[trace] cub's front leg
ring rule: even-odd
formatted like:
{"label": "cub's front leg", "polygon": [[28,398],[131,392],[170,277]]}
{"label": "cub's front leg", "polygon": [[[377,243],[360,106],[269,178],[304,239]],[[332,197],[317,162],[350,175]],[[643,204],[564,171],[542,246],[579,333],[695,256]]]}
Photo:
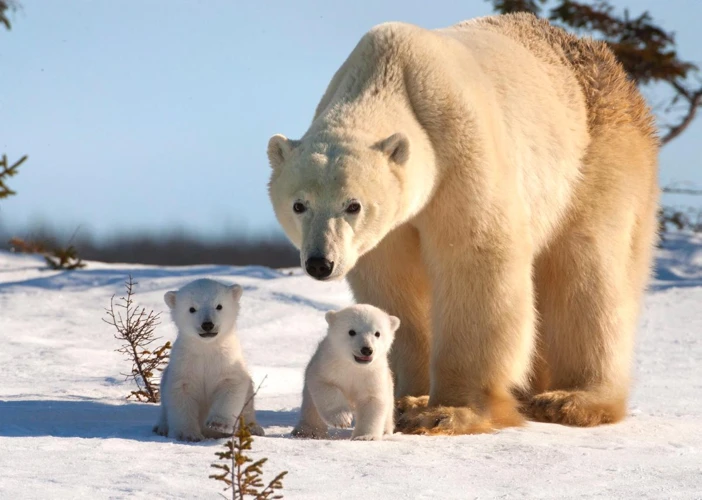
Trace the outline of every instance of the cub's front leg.
{"label": "cub's front leg", "polygon": [[170,390],[167,398],[164,402],[167,421],[168,425],[167,432],[168,437],[183,441],[196,442],[205,438],[200,427],[199,415],[200,401],[190,392],[190,388],[187,383],[181,382],[175,384]]}
{"label": "cub's front leg", "polygon": [[392,414],[392,408],[393,404],[392,399],[385,401],[380,398],[369,398],[359,402],[356,407],[357,415],[357,419],[355,427],[351,437],[352,440],[380,440],[388,426],[388,414]]}
{"label": "cub's front leg", "polygon": [[314,402],[310,393],[309,387],[306,384],[303,391],[300,420],[291,433],[293,437],[322,439],[328,437],[328,428],[327,424],[322,418]]}
{"label": "cub's front leg", "polygon": [[250,382],[248,378],[228,378],[220,381],[213,395],[213,401],[204,425],[209,429],[213,431],[225,434],[232,434],[237,424],[236,418],[242,411],[247,399]]}
{"label": "cub's front leg", "polygon": [[349,428],[353,420],[353,416],[347,400],[342,391],[336,386],[320,380],[314,379],[309,382],[309,388],[312,399],[322,419],[330,426],[341,428]]}

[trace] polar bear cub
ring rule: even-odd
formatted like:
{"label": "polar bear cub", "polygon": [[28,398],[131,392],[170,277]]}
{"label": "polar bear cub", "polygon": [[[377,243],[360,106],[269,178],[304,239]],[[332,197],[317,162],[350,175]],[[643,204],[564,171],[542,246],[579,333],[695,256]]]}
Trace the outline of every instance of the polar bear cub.
{"label": "polar bear cub", "polygon": [[327,311],[325,318],[329,326],[327,335],[319,344],[306,369],[300,420],[291,435],[298,437],[324,438],[328,436],[328,426],[349,427],[355,414],[356,422],[351,438],[355,440],[381,440],[383,435],[394,433],[394,413],[393,380],[388,361],[388,354],[401,320],[371,305],[359,304],[337,311]]}
{"label": "polar bear cub", "polygon": [[168,291],[164,297],[178,330],[178,334],[172,348],[168,365],[164,372],[161,384],[161,416],[153,432],[183,441],[198,441],[207,437],[216,438],[231,434],[237,424],[236,417],[241,413],[253,434],[263,435],[263,429],[256,423],[253,401],[253,384],[246,367],[236,332],[236,326],[243,289],[238,285],[226,285],[210,279],[198,279],[175,291]]}

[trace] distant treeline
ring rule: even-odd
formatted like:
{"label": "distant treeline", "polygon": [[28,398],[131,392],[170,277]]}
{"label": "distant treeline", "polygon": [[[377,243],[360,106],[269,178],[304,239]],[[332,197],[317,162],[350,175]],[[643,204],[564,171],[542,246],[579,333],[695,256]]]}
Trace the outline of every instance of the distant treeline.
{"label": "distant treeline", "polygon": [[48,230],[43,229],[24,233],[20,231],[12,234],[0,233],[0,248],[10,250],[14,247],[9,242],[14,236],[29,244],[49,249],[64,248],[70,245],[76,248],[80,257],[85,260],[171,266],[209,264],[230,265],[259,265],[273,268],[294,267],[299,266],[299,252],[283,237],[256,238],[233,235],[229,238],[207,239],[184,233],[157,235],[138,234],[134,235],[123,235],[99,241],[89,236],[78,234],[73,237],[55,234]]}

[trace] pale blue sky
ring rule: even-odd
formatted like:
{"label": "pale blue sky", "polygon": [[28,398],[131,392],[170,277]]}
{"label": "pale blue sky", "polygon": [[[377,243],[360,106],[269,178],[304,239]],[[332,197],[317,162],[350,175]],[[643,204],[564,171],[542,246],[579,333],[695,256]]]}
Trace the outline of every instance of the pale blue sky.
{"label": "pale blue sky", "polygon": [[[332,75],[363,34],[376,23],[397,20],[434,28],[492,12],[484,0],[378,1],[333,2],[328,0],[265,1],[183,0],[122,1],[94,0],[22,0],[23,9],[13,15],[13,31],[0,30],[0,150],[14,160],[26,152],[31,157],[10,184],[19,194],[0,203],[0,224],[19,231],[39,221],[70,233],[77,227],[101,236],[127,231],[161,231],[176,227],[215,236],[237,232],[266,233],[279,230],[265,191],[269,170],[265,152],[268,139],[275,132],[298,138],[309,124],[314,108]],[[682,57],[702,63],[701,0],[614,0],[617,6],[628,6],[634,15],[647,8],[665,29],[676,31]],[[661,182],[688,181],[702,186],[702,117],[684,135],[662,150]]]}

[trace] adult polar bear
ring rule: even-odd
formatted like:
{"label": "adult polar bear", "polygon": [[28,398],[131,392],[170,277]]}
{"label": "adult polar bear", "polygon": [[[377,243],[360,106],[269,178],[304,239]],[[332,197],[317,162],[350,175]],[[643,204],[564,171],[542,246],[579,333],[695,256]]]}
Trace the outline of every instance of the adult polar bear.
{"label": "adult polar bear", "polygon": [[399,413],[397,428],[402,432],[456,434],[481,432],[522,423],[517,395],[526,414],[535,420],[583,426],[614,422],[625,416],[635,329],[643,291],[649,276],[656,230],[658,141],[651,115],[643,99],[606,46],[600,42],[579,39],[531,15],[519,14],[473,19],[445,29],[428,30],[402,23],[382,24],[365,35],[331,80],[308,131],[299,142],[273,135],[267,148],[271,166],[270,195],[278,219],[291,241],[300,249],[302,265],[318,280],[347,277],[356,299],[379,307],[402,319],[391,355]]}

